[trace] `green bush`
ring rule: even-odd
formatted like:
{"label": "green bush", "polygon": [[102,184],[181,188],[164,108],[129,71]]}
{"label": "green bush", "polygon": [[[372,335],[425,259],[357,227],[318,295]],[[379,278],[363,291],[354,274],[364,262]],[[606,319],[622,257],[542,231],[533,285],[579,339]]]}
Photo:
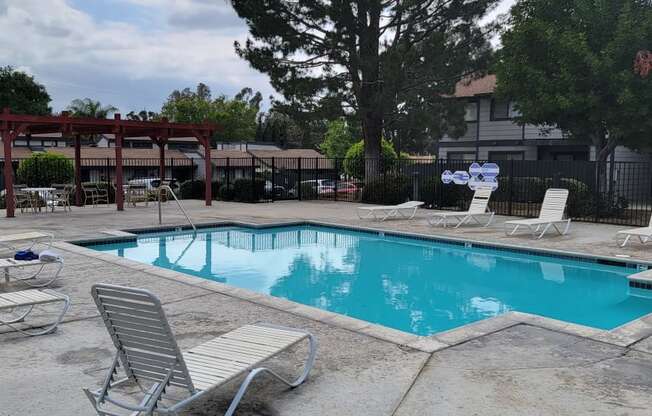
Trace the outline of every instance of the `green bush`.
{"label": "green bush", "polygon": [[364,187],[362,191],[362,201],[367,203],[382,204],[399,204],[405,202],[409,198],[411,187],[409,179],[403,175],[397,175],[391,174],[368,182]]}
{"label": "green bush", "polygon": [[261,179],[256,179],[252,180],[248,178],[239,178],[233,184],[234,199],[237,201],[246,202],[257,202],[264,196],[265,190],[265,181]]}
{"label": "green bush", "polygon": [[201,180],[189,180],[181,183],[179,189],[179,199],[203,199],[205,191],[205,181]]}
{"label": "green bush", "polygon": [[[345,173],[358,179],[365,179],[365,165],[364,142],[361,141],[351,146],[347,152],[343,164]],[[389,171],[395,167],[398,157],[392,145],[389,141],[382,139],[381,146],[381,157],[380,161],[373,160],[369,162],[378,164],[377,169],[378,172],[385,172]]]}
{"label": "green bush", "polygon": [[234,200],[235,195],[234,186],[232,185],[228,185],[224,184],[219,187],[218,192],[217,194],[219,199],[225,201],[230,201]]}
{"label": "green bush", "polygon": [[465,202],[471,198],[467,195],[471,192],[468,187],[451,184],[442,184],[440,177],[430,177],[419,182],[419,200],[423,201],[428,206],[439,208],[446,208],[455,207],[464,208]]}
{"label": "green bush", "polygon": [[18,182],[33,187],[48,187],[54,184],[69,183],[73,181],[74,177],[74,166],[72,162],[62,155],[50,153],[35,152],[29,158],[22,161],[17,170],[17,176]]}
{"label": "green bush", "polygon": [[312,200],[317,199],[318,193],[316,184],[314,182],[312,183],[303,183],[299,186],[301,186],[301,199],[304,200]]}

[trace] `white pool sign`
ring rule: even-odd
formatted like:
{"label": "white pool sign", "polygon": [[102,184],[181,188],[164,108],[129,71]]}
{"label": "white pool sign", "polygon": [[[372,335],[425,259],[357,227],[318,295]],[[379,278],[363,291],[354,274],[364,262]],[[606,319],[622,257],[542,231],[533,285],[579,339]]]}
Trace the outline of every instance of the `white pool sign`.
{"label": "white pool sign", "polygon": [[495,178],[499,175],[500,171],[499,167],[497,164],[493,163],[486,163],[482,165],[481,170],[481,174],[483,178]]}
{"label": "white pool sign", "polygon": [[442,182],[445,184],[450,184],[453,180],[453,174],[450,170],[446,170],[442,173],[441,178]]}
{"label": "white pool sign", "polygon": [[469,167],[468,171],[455,171],[453,174],[450,170],[446,170],[441,174],[441,179],[444,184],[448,184],[453,183],[459,185],[467,185],[472,191],[482,187],[489,188],[495,191],[498,189],[498,182],[497,178],[500,172],[500,169],[498,165],[494,163],[485,163],[482,165],[474,161]]}
{"label": "white pool sign", "polygon": [[481,186],[490,188],[493,192],[497,190],[499,185],[497,180],[496,178],[484,177],[482,181],[482,185]]}
{"label": "white pool sign", "polygon": [[469,173],[465,171],[457,171],[453,173],[453,182],[458,185],[465,185],[469,182],[470,177]]}
{"label": "white pool sign", "polygon": [[481,174],[482,176],[482,167],[481,165],[477,163],[472,163],[474,164],[471,164],[468,171],[471,177],[475,178],[480,176]]}
{"label": "white pool sign", "polygon": [[477,176],[471,176],[471,177],[468,182],[468,187],[472,190],[474,191],[480,187],[482,187],[484,183],[482,179]]}

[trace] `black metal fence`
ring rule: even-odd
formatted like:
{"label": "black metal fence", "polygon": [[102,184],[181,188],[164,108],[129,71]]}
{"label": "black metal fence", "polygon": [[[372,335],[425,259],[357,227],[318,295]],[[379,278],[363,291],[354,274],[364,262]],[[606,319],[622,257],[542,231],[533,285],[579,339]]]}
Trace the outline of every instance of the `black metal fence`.
{"label": "black metal fence", "polygon": [[[339,159],[315,158],[258,158],[249,156],[240,158],[213,158],[211,175],[205,175],[203,159],[165,159],[165,177],[177,180],[179,197],[200,199],[204,197],[204,177],[211,177],[213,198],[218,199],[251,202],[268,202],[287,199],[344,201],[380,204],[395,204],[410,200],[423,200],[428,208],[454,210],[466,209],[473,194],[467,185],[442,184],[441,176],[444,171],[468,171],[471,161],[435,159],[430,158],[390,160],[360,160],[356,162]],[[568,188],[570,192],[567,214],[575,220],[638,226],[648,225],[652,209],[652,164],[634,162],[544,161],[493,161],[499,165],[498,188],[492,196],[490,206],[497,214],[528,217],[537,217],[546,188],[552,187]],[[26,168],[26,159],[13,162],[15,183],[30,186],[49,186],[53,183],[74,183],[74,160],[61,160],[55,164]],[[100,182],[111,183],[115,181],[115,158],[91,159],[83,158],[80,165],[82,182]],[[131,180],[159,177],[159,159],[123,159],[125,183]],[[4,175],[0,175],[0,189],[4,189]]]}

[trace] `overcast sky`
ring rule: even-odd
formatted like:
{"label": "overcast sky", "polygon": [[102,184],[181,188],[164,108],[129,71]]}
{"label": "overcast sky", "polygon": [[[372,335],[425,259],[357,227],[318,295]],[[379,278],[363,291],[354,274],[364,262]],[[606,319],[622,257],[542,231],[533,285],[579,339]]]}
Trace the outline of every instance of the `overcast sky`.
{"label": "overcast sky", "polygon": [[[250,68],[247,63],[236,56],[233,46],[233,40],[245,40],[248,30],[225,0],[0,0],[0,66],[10,65],[34,75],[38,81],[45,85],[51,96],[54,112],[64,109],[72,99],[90,97],[118,107],[122,113],[143,109],[158,111],[171,91],[204,82],[210,86],[214,95],[223,93],[231,96],[246,86],[261,91],[266,98],[273,93],[267,77]],[[496,12],[506,11],[515,0],[504,0]]]}

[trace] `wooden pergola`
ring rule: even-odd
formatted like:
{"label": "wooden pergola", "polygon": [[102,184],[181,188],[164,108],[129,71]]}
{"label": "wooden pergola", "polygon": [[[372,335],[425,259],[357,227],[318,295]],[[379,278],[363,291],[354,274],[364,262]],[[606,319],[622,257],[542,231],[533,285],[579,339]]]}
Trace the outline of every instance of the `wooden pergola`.
{"label": "wooden pergola", "polygon": [[214,132],[221,130],[220,126],[208,123],[198,124],[172,123],[164,119],[160,122],[123,120],[119,114],[115,114],[113,119],[100,119],[71,117],[65,112],[58,116],[40,116],[11,114],[8,108],[4,108],[0,116],[0,134],[4,148],[4,164],[6,217],[14,217],[15,205],[13,184],[12,143],[21,135],[55,133],[61,133],[65,136],[74,137],[75,155],[75,171],[76,205],[81,205],[81,135],[113,134],[115,138],[115,169],[116,173],[115,184],[115,199],[118,211],[122,211],[124,207],[122,149],[123,139],[127,137],[149,137],[159,148],[159,172],[162,180],[165,176],[165,146],[169,138],[188,137],[195,137],[204,149],[205,179],[205,204],[210,207],[212,201],[211,188],[212,169],[210,139]]}

